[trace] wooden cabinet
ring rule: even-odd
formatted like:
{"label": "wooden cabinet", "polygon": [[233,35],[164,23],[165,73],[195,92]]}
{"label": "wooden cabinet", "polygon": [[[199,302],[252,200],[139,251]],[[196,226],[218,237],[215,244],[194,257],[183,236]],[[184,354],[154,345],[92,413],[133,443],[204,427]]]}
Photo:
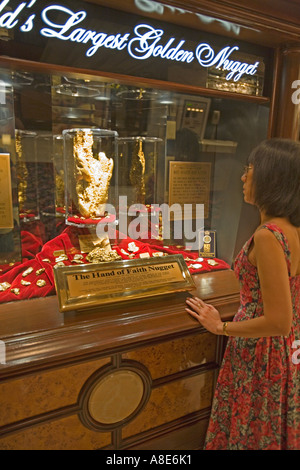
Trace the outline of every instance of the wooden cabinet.
{"label": "wooden cabinet", "polygon": [[[58,313],[57,297],[32,300],[0,306],[0,321],[4,332],[2,337],[6,347],[6,363],[0,366],[0,450],[22,449],[69,449],[200,449],[203,444],[210,411],[214,387],[224,348],[224,337],[211,335],[184,311],[186,292],[164,297],[83,312]],[[238,306],[238,284],[231,270],[195,276],[197,294],[208,300],[219,308],[223,318],[231,318]]]}

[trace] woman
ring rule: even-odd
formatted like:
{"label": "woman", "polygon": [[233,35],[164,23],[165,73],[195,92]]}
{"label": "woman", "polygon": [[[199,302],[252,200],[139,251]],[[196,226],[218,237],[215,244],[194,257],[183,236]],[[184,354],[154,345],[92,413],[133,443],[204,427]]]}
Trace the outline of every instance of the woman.
{"label": "woman", "polygon": [[240,281],[240,307],[232,322],[223,323],[217,310],[197,298],[188,298],[186,311],[195,318],[209,331],[218,335],[229,335],[228,341],[216,388],[206,440],[205,449],[261,450],[300,449],[300,365],[294,360],[296,347],[300,339],[300,229],[300,144],[287,139],[273,139],[262,142],[251,154],[242,178],[244,198],[246,202],[257,206],[260,212],[261,223],[235,260],[235,271]]}

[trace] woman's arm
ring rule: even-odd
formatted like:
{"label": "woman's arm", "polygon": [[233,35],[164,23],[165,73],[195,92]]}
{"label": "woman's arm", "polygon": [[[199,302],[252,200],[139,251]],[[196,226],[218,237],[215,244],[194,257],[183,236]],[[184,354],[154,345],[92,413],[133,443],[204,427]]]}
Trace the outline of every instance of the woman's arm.
{"label": "woman's arm", "polygon": [[[261,229],[254,235],[254,251],[260,284],[263,303],[263,316],[249,320],[238,322],[229,322],[226,329],[227,334],[231,336],[252,337],[285,336],[289,334],[292,322],[292,317],[293,313],[287,265],[283,249],[278,241],[272,233],[266,229]],[[187,312],[195,318],[209,331],[215,334],[224,334],[223,329],[223,323],[218,312],[213,306],[206,304],[198,298],[187,299]]]}

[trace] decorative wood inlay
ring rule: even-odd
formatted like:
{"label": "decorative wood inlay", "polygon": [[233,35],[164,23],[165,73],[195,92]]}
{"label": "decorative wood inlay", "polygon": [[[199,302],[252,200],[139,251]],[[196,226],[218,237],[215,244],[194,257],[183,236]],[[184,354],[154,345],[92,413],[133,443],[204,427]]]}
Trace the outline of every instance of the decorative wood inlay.
{"label": "decorative wood inlay", "polygon": [[110,373],[99,380],[91,393],[88,404],[88,410],[92,418],[101,424],[108,425],[114,424],[128,418],[138,407],[142,399],[144,392],[144,384],[140,375],[132,371],[120,369]]}
{"label": "decorative wood inlay", "polygon": [[52,421],[32,427],[27,428],[20,432],[6,436],[0,439],[0,450],[95,450],[107,446],[111,444],[111,433],[101,433],[89,430],[82,424],[76,415]]}
{"label": "decorative wood inlay", "polygon": [[194,367],[216,361],[216,336],[209,333],[203,333],[173,340],[168,342],[164,342],[157,345],[138,349],[123,354],[123,359],[130,359],[138,361],[148,368],[151,374],[153,380],[165,376],[172,374]]}
{"label": "decorative wood inlay", "polygon": [[39,374],[26,376],[22,378],[1,383],[0,390],[0,427],[9,424],[44,413],[73,404],[77,402],[79,392],[84,383],[92,373],[109,362],[109,358],[60,369],[50,371],[46,371]]}
{"label": "decorative wood inlay", "polygon": [[213,390],[213,384],[214,372],[210,371],[203,374],[186,378],[170,383],[161,386],[152,390],[151,396],[147,404],[140,414],[132,421],[124,427],[122,434],[123,439],[172,421],[178,418],[211,406],[211,402]]}
{"label": "decorative wood inlay", "polygon": [[98,370],[95,374],[91,375],[82,388],[78,401],[80,418],[84,425],[91,429],[102,431],[114,430],[135,418],[147,402],[151,392],[151,385],[152,381],[148,370],[141,363],[132,361],[122,362],[119,356],[115,356],[113,361],[110,365]]}

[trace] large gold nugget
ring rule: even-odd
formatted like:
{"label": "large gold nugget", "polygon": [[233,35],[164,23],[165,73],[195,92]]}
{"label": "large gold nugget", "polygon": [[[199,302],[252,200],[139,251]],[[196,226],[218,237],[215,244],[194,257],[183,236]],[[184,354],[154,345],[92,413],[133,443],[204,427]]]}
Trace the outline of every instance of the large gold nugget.
{"label": "large gold nugget", "polygon": [[97,218],[105,215],[105,207],[108,197],[108,193],[109,185],[112,175],[114,163],[112,158],[107,158],[104,152],[99,152],[98,159],[94,158],[92,150],[93,142],[93,136],[91,132],[79,131],[74,140],[74,155],[76,166],[76,191],[78,199],[78,206],[80,214],[87,218]]}

